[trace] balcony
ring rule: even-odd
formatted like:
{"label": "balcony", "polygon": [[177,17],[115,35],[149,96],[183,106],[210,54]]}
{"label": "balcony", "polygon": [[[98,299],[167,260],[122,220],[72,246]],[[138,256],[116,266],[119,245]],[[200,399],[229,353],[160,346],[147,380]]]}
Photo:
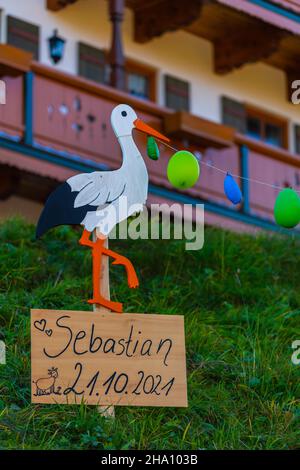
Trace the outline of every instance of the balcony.
{"label": "balcony", "polygon": [[[0,165],[35,175],[39,183],[32,191],[32,197],[42,201],[47,195],[50,187],[79,171],[93,171],[100,169],[117,168],[121,163],[121,153],[110,125],[110,112],[117,103],[125,102],[133,106],[139,116],[156,129],[166,132],[172,139],[172,145],[177,148],[187,148],[193,152],[201,152],[203,161],[242,177],[261,180],[272,185],[296,187],[300,185],[300,159],[288,152],[258,142],[235,132],[232,128],[214,123],[186,113],[176,113],[169,109],[160,107],[153,103],[144,101],[110,87],[96,84],[87,80],[60,72],[32,61],[28,71],[16,63],[10,65],[15,72],[4,77],[7,85],[7,106],[0,107]],[[184,192],[175,191],[170,185],[166,177],[166,170],[171,151],[161,146],[161,157],[158,162],[145,158],[150,178],[150,200],[162,200],[197,203],[206,202],[207,214],[248,227],[252,225],[276,230],[273,220],[273,206],[277,190],[243,180],[244,204],[234,209],[224,196],[223,189],[224,174],[202,164],[200,179],[196,186]],[[146,137],[136,134],[135,138],[145,156]],[[46,178],[50,186],[43,183]]]}

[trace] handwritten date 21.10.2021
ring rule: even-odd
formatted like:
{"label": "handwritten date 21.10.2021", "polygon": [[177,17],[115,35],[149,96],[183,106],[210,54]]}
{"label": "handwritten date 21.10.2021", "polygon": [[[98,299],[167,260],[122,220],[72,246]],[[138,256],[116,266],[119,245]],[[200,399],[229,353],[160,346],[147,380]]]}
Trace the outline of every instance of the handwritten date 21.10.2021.
{"label": "handwritten date 21.10.2021", "polygon": [[175,382],[175,377],[173,377],[168,380],[164,380],[160,374],[152,375],[153,374],[147,375],[142,371],[138,371],[138,380],[133,382],[135,383],[134,387],[130,390],[129,385],[129,376],[125,373],[118,373],[115,370],[110,376],[103,379],[99,370],[93,375],[84,388],[80,381],[83,370],[83,365],[78,361],[75,366],[75,372],[77,373],[73,384],[65,389],[62,393],[66,396],[73,392],[76,396],[82,395],[95,396],[107,395],[112,391],[117,394],[130,393],[133,395],[150,394],[154,394],[158,396],[162,394],[168,396]]}

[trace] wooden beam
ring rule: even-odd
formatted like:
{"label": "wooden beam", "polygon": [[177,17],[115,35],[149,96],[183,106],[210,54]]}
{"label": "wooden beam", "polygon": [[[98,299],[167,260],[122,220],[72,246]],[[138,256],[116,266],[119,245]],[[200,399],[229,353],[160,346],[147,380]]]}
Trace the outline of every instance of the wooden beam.
{"label": "wooden beam", "polygon": [[153,1],[133,2],[128,4],[134,9],[134,26],[135,42],[144,43],[167,32],[174,31],[187,26],[199,17],[202,5],[205,3],[205,0],[194,0],[187,3],[182,0],[174,0],[171,2],[168,0],[151,0]]}
{"label": "wooden beam", "polygon": [[27,52],[15,47],[8,44],[0,44],[0,76],[6,76],[4,75],[13,76],[17,76],[29,71],[33,57],[31,53]]}
{"label": "wooden beam", "polygon": [[109,0],[109,10],[110,18],[112,25],[112,40],[111,47],[109,55],[109,60],[111,69],[110,85],[120,90],[125,90],[125,58],[123,50],[122,31],[121,27],[124,16],[124,0]]}
{"label": "wooden beam", "polygon": [[260,24],[247,29],[243,28],[238,30],[235,29],[231,34],[229,31],[224,30],[224,35],[220,38],[214,41],[214,62],[215,72],[219,74],[226,74],[246,64],[265,60],[278,50],[281,39],[287,34],[282,31],[267,25],[262,26]]}
{"label": "wooden beam", "polygon": [[192,142],[205,148],[209,147],[214,148],[225,148],[233,145],[235,133],[233,128],[204,119],[184,111],[178,111],[166,116],[164,120],[164,125],[165,133],[169,136],[173,136],[178,139],[182,140],[186,139],[190,142]]}
{"label": "wooden beam", "polygon": [[62,9],[71,4],[75,3],[78,0],[47,0],[47,9],[48,9],[52,11],[58,11]]}

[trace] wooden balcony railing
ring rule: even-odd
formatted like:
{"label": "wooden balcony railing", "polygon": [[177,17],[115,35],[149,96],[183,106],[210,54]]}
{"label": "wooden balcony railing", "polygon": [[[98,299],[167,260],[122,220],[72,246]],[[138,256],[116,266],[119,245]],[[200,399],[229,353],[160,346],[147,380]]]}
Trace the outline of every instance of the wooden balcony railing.
{"label": "wooden balcony railing", "polygon": [[[11,77],[5,77],[7,88],[7,104],[0,107],[0,147],[12,142],[19,144],[14,151],[36,156],[36,149],[40,150],[37,158],[52,159],[59,166],[67,165],[75,170],[85,167],[87,172],[102,164],[115,169],[121,164],[121,153],[110,125],[110,113],[116,104],[125,102],[133,106],[140,117],[158,130],[169,133],[172,138],[172,145],[177,148],[187,148],[193,152],[202,152],[202,160],[239,176],[246,176],[254,180],[262,180],[273,185],[290,186],[300,189],[300,158],[286,151],[263,144],[236,133],[231,129],[185,113],[181,114],[134,97],[126,93],[48,68],[32,61],[30,71]],[[232,212],[232,216],[242,215],[272,221],[273,206],[278,190],[241,180],[244,202],[240,208],[233,208],[224,195],[223,188],[224,174],[202,164],[200,179],[196,186],[183,193],[196,200],[203,200]],[[161,158],[156,162],[145,157],[151,184],[174,192],[166,177],[167,164],[172,152],[161,145]],[[145,156],[146,137],[136,133],[135,138]]]}

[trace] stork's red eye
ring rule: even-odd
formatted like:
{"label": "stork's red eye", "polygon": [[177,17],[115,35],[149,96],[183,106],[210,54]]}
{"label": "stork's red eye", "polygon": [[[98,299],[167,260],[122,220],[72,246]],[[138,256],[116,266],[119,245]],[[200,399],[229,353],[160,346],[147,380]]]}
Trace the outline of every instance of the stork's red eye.
{"label": "stork's red eye", "polygon": [[127,112],[126,111],[122,111],[121,114],[124,118],[125,117],[127,116]]}

